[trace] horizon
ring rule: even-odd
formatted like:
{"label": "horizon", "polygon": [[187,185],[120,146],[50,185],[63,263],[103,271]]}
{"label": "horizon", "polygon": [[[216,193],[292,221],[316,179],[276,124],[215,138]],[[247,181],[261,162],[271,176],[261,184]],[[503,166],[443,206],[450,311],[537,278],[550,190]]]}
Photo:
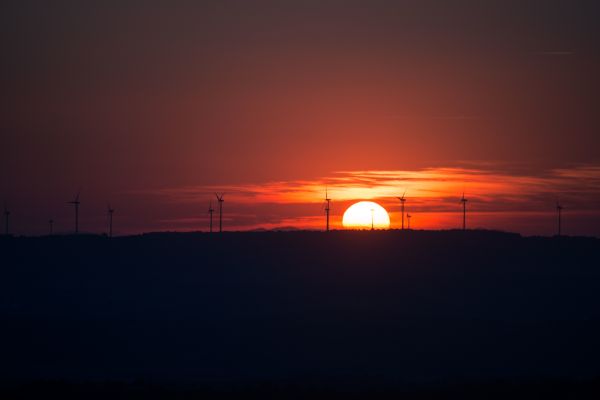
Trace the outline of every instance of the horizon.
{"label": "horizon", "polygon": [[[274,230],[283,227],[305,230],[325,230],[324,191],[327,186],[331,203],[331,229],[343,229],[340,218],[347,208],[358,201],[369,200],[381,205],[387,210],[391,221],[390,229],[399,228],[401,219],[400,204],[396,198],[406,191],[406,212],[411,214],[412,229],[441,230],[460,228],[462,221],[462,210],[459,202],[463,189],[468,200],[467,219],[469,228],[515,232],[528,236],[551,236],[557,233],[556,205],[559,201],[564,208],[562,218],[562,234],[600,237],[600,167],[588,166],[554,169],[531,175],[524,169],[518,170],[492,168],[487,164],[470,163],[468,167],[430,168],[408,171],[341,171],[323,178],[234,185],[199,185],[163,188],[152,190],[133,190],[117,194],[105,202],[115,209],[114,235],[126,235],[157,231],[205,231],[209,225],[209,204],[216,206],[215,192],[225,192],[223,219],[224,231],[249,231],[259,229]],[[38,201],[29,205],[34,211],[8,205],[10,212],[10,232],[19,235],[43,235],[48,233],[48,220],[53,219],[53,233],[73,233],[74,216],[72,206],[68,201],[55,200],[53,209],[57,210],[44,220],[45,208]],[[80,230],[91,233],[102,233],[108,230],[107,210],[94,199],[87,199],[84,189],[81,194]],[[136,208],[126,208],[141,201],[153,206],[152,210],[143,214]],[[218,209],[214,209],[214,223],[218,223]],[[169,210],[169,214],[159,209]]]}
{"label": "horizon", "polygon": [[369,232],[380,233],[399,233],[403,235],[433,234],[465,234],[466,236],[474,234],[496,234],[501,235],[514,236],[525,239],[589,239],[596,240],[600,238],[596,236],[560,234],[562,235],[524,235],[517,232],[479,228],[471,228],[464,230],[462,228],[436,229],[425,229],[377,228],[373,230],[367,228],[343,229],[332,229],[329,231],[314,229],[300,229],[293,227],[278,227],[270,229],[259,228],[250,230],[234,230],[219,232],[213,232],[197,230],[183,231],[151,231],[129,234],[108,236],[107,232],[81,232],[77,233],[71,232],[35,235],[0,235],[0,238],[13,239],[30,239],[95,237],[109,240],[114,239],[123,239],[150,236],[192,235],[215,236],[230,234],[300,234],[305,233],[309,234],[346,233],[351,234],[356,233],[369,234]]}

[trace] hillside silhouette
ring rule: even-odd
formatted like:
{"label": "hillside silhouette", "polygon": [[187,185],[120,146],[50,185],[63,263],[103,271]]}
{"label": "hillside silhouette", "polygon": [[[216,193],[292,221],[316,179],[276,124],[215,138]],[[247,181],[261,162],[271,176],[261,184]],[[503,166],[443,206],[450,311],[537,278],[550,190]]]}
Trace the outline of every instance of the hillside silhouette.
{"label": "hillside silhouette", "polygon": [[369,382],[388,385],[434,385],[458,382],[486,382],[499,380],[590,379],[600,376],[600,239],[578,237],[522,237],[516,234],[488,231],[348,231],[316,232],[289,232],[201,233],[159,233],[108,239],[100,236],[4,237],[0,239],[3,262],[0,271],[0,315],[2,320],[0,373],[4,382],[68,381],[140,381],[170,384],[251,384],[261,382],[317,382],[353,388]]}

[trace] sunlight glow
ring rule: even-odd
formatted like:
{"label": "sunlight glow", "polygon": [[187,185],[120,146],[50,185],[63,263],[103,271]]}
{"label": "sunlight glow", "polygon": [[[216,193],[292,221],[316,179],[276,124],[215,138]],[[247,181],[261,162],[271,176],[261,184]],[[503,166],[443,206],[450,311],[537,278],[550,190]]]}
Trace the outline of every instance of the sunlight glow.
{"label": "sunlight glow", "polygon": [[390,225],[389,215],[385,209],[377,203],[369,201],[361,201],[350,206],[344,213],[342,223],[345,229],[371,229],[372,227],[375,229],[388,229]]}
{"label": "sunlight glow", "polygon": [[[401,204],[398,198],[406,191],[406,213],[412,214],[411,226],[420,229],[459,229],[462,225],[462,207],[459,201],[464,190],[469,200],[468,208],[470,228],[513,230],[526,234],[546,234],[555,232],[555,203],[558,196],[568,207],[572,222],[577,217],[581,231],[596,235],[600,212],[596,206],[600,200],[600,166],[584,166],[562,169],[547,170],[530,174],[488,165],[473,165],[468,168],[432,168],[415,170],[371,171],[342,171],[310,180],[275,181],[243,184],[186,186],[148,190],[140,193],[156,195],[196,214],[198,204],[204,204],[214,196],[214,192],[227,192],[227,204],[225,217],[231,230],[290,228],[320,230],[325,224],[323,205],[326,186],[331,200],[330,225],[335,229],[346,227],[342,220],[343,212],[358,199],[373,201],[384,207],[393,223],[392,228],[401,229]],[[165,226],[192,230],[203,224],[208,227],[208,212],[192,220],[186,215],[173,220],[164,220]],[[370,229],[368,213],[364,229]]]}

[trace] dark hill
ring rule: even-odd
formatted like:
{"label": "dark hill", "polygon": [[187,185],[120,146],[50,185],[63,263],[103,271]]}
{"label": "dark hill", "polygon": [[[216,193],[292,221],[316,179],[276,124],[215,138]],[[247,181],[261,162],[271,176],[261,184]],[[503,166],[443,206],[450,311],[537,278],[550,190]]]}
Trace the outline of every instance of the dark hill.
{"label": "dark hill", "polygon": [[526,238],[513,234],[484,231],[447,231],[303,232],[299,231],[208,234],[152,234],[111,239],[96,236],[28,238],[1,238],[0,295],[1,334],[0,371],[4,381],[31,381],[40,379],[99,380],[205,383],[282,381],[307,382],[384,382],[397,384],[489,381],[499,379],[584,379],[600,376],[600,240],[591,238]]}

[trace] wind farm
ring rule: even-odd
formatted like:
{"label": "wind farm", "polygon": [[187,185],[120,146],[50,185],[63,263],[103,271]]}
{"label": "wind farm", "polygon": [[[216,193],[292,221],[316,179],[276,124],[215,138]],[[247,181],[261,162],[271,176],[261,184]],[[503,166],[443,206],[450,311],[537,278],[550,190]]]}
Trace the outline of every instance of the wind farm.
{"label": "wind farm", "polygon": [[[307,228],[299,227],[293,227],[294,229],[311,231],[323,229],[325,231],[345,229],[388,229],[411,230],[410,219],[414,214],[407,213],[405,208],[406,190],[401,197],[396,197],[400,202],[400,215],[397,222],[391,218],[392,213],[389,212],[377,202],[357,199],[349,204],[347,199],[343,202],[345,209],[341,209],[337,212],[343,211],[343,221],[339,220],[336,226],[331,225],[331,203],[333,199],[329,197],[329,191],[326,186],[322,207],[325,217],[324,228],[314,227]],[[457,217],[456,222],[443,226],[428,228],[432,230],[449,230],[456,229],[467,230],[467,205],[468,200],[463,192],[459,201],[460,208],[455,210]],[[74,214],[74,231],[61,232],[61,234],[80,234],[79,224],[80,218],[79,208],[81,203],[80,198],[80,191],[68,204],[73,206]],[[113,237],[113,215],[115,210],[109,203],[106,207],[106,231],[100,230],[98,234],[104,233],[109,237]],[[224,193],[214,193],[218,204],[218,232],[223,232],[223,213]],[[557,200],[555,207],[557,224],[556,233],[557,237],[563,235],[562,220],[562,212],[564,207]],[[213,217],[215,210],[209,198],[208,216],[207,220],[209,233],[213,233]],[[5,235],[9,235],[9,220],[10,212],[5,204],[4,208],[5,228]],[[377,196],[374,200],[387,204],[393,199]],[[54,235],[54,218],[48,221],[50,235]],[[482,225],[473,229],[484,230],[495,230]],[[199,226],[195,226],[191,231],[198,232],[205,231]],[[347,218],[356,218],[363,221],[354,223]],[[428,204],[421,202],[421,208],[425,209]],[[237,228],[232,230],[236,231],[253,230]],[[349,216],[350,214],[359,212],[364,216],[357,215]],[[436,198],[430,199],[431,203],[436,203]],[[93,229],[86,233],[93,234]],[[548,219],[553,218],[549,214]]]}

